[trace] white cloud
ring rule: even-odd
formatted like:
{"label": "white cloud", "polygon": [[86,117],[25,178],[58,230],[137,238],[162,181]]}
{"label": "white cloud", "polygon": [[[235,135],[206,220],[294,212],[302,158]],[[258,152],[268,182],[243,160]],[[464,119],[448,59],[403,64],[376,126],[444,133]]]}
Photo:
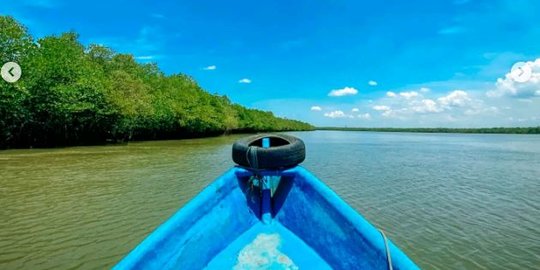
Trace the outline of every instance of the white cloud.
{"label": "white cloud", "polygon": [[410,91],[408,92],[403,92],[399,93],[399,95],[407,99],[409,99],[419,96],[418,92],[414,91]]}
{"label": "white cloud", "polygon": [[531,71],[530,77],[527,81],[523,82],[516,81],[516,76],[510,71],[505,74],[504,78],[498,78],[495,84],[495,89],[486,92],[488,97],[499,97],[506,96],[522,98],[526,98],[534,96],[540,96],[540,58],[533,61],[529,61],[525,62],[525,68],[529,68]]}
{"label": "white cloud", "polygon": [[388,110],[383,111],[381,115],[384,117],[397,117],[398,115],[398,113],[406,111],[406,109],[402,109],[397,111],[391,110],[390,109]]}
{"label": "white cloud", "polygon": [[358,92],[358,90],[352,87],[345,87],[341,89],[336,89],[329,92],[328,96],[336,97],[350,95],[356,95]]}
{"label": "white cloud", "polygon": [[[420,84],[406,86],[406,88],[388,89],[383,92],[379,92],[378,97],[371,100],[356,100],[353,95],[354,106],[346,100],[342,103],[332,104],[333,108],[322,107],[320,113],[311,113],[304,111],[306,118],[318,121],[317,125],[325,125],[329,126],[341,123],[351,125],[355,125],[410,127],[474,127],[497,126],[538,126],[540,122],[540,87],[532,88],[526,88],[540,85],[539,69],[532,69],[540,65],[540,58],[533,61],[525,62],[531,65],[532,80],[525,82],[515,81],[508,70],[499,71],[500,80],[485,81],[471,80],[462,78],[454,80],[438,82],[428,82]],[[346,87],[342,89],[334,89],[331,96],[346,95],[344,91],[339,91],[352,87]],[[307,108],[317,104],[312,101],[306,101],[303,106]],[[487,98],[486,93],[489,89],[494,96],[500,98]],[[357,96],[361,94],[357,90]]]}
{"label": "white cloud", "polygon": [[[398,97],[398,96],[402,97],[406,99],[411,99],[419,97],[422,97],[422,94],[421,94],[416,91],[404,91],[397,94],[396,93],[392,91],[385,92],[387,97]],[[426,93],[430,91],[430,89],[425,87],[421,87],[419,90],[420,92],[425,93]]]}
{"label": "white cloud", "polygon": [[319,106],[312,106],[311,109],[311,111],[320,111],[323,109]]}
{"label": "white cloud", "polygon": [[434,101],[430,99],[423,99],[418,103],[412,106],[412,111],[420,113],[434,113],[441,112],[443,109],[439,107],[437,103]]}
{"label": "white cloud", "polygon": [[372,86],[376,86],[379,84],[375,81],[373,80],[369,80],[371,81],[368,81],[368,85]]}
{"label": "white cloud", "polygon": [[372,107],[374,110],[379,111],[387,111],[391,110],[389,106],[383,105],[376,105]]}
{"label": "white cloud", "polygon": [[335,110],[337,111],[334,111],[327,113],[324,114],[325,117],[334,118],[341,118],[348,117],[348,115],[344,113],[344,112],[340,110]]}
{"label": "white cloud", "polygon": [[209,65],[211,66],[204,67],[203,70],[215,70],[218,68],[214,65]]}
{"label": "white cloud", "polygon": [[251,80],[247,78],[244,78],[240,80],[237,82],[244,84],[250,84],[252,81]]}
{"label": "white cloud", "polygon": [[422,98],[420,99],[416,97],[421,97],[423,96],[414,91],[406,92],[402,92],[398,95],[405,99],[380,100],[383,101],[391,102],[392,109],[389,105],[379,105],[371,107],[375,110],[381,112],[381,116],[386,117],[393,117],[405,119],[414,119],[414,114],[435,114],[445,112],[451,113],[451,111],[458,114],[470,114],[491,113],[495,111],[492,109],[487,109],[482,100],[476,100],[470,97],[468,93],[462,90],[455,90],[436,99]]}
{"label": "white cloud", "polygon": [[445,96],[438,98],[438,101],[441,106],[446,107],[456,106],[457,107],[462,107],[468,105],[472,101],[468,94],[465,91],[461,90],[456,90]]}
{"label": "white cloud", "polygon": [[371,119],[371,115],[369,113],[365,113],[363,114],[359,114],[357,117],[361,119],[367,120]]}

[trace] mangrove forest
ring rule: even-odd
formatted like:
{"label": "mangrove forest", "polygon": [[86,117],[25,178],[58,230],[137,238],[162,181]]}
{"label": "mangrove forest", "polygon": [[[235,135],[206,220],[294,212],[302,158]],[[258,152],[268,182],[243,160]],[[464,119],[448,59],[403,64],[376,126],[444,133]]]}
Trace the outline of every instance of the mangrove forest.
{"label": "mangrove forest", "polygon": [[165,75],[154,63],[144,64],[136,62],[133,55],[117,53],[102,45],[83,45],[75,32],[70,32],[34,39],[25,27],[10,16],[0,16],[0,65],[12,61],[18,63],[22,69],[22,77],[15,84],[0,80],[0,149],[28,147],[48,147],[89,144],[135,140],[162,139],[208,136],[236,132],[311,130],[312,126],[304,122],[276,117],[270,112],[247,108],[233,103],[225,96],[211,94],[201,88],[193,78],[184,74]]}

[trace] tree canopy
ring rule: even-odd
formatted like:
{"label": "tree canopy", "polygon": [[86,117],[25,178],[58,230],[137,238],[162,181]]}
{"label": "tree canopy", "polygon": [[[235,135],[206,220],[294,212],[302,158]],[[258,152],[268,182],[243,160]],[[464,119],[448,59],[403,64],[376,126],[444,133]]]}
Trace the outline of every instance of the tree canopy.
{"label": "tree canopy", "polygon": [[109,48],[99,45],[86,46],[80,43],[75,32],[64,33],[35,40],[25,27],[9,16],[0,16],[0,64],[10,61],[16,62],[22,67],[23,75],[17,83],[10,83],[0,80],[0,148],[21,147],[43,147],[101,143],[111,141],[179,138],[214,135],[236,132],[311,130],[312,126],[304,122],[276,117],[270,112],[246,108],[232,103],[226,96],[214,95],[205,91],[189,76],[182,74],[165,75],[155,64],[143,64],[136,62],[132,55],[116,53]]}

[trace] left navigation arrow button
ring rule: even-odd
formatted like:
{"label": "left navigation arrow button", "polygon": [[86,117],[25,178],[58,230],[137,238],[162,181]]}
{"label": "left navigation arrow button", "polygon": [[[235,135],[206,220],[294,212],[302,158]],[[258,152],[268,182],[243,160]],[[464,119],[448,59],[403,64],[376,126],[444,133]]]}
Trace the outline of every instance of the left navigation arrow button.
{"label": "left navigation arrow button", "polygon": [[2,67],[0,71],[1,76],[6,82],[13,83],[19,80],[22,74],[21,68],[17,63],[13,62],[6,62]]}

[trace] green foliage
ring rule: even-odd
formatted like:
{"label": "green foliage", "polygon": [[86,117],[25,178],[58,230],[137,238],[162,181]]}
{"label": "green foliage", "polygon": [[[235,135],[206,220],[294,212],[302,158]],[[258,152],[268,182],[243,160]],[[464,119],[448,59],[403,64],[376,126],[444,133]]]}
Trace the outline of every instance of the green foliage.
{"label": "green foliage", "polygon": [[227,97],[210,94],[202,89],[191,77],[182,74],[164,75],[155,64],[139,64],[128,54],[118,54],[106,47],[97,45],[83,46],[78,40],[77,34],[72,32],[41,38],[36,42],[28,33],[27,29],[9,16],[0,16],[0,62],[15,61],[21,65],[24,74],[16,84],[0,81],[0,148],[90,144],[114,141],[176,138],[215,135],[233,132],[275,131],[292,130],[312,130],[312,126],[302,122],[275,117],[272,113],[250,109],[231,103]]}
{"label": "green foliage", "polygon": [[[16,143],[23,135],[24,130],[31,113],[26,105],[29,94],[23,83],[13,84],[6,83],[0,78],[0,148],[6,147],[6,145]],[[0,65],[6,62],[11,61],[17,62],[24,67],[36,49],[33,39],[28,33],[26,28],[19,24],[11,17],[0,16]]]}

